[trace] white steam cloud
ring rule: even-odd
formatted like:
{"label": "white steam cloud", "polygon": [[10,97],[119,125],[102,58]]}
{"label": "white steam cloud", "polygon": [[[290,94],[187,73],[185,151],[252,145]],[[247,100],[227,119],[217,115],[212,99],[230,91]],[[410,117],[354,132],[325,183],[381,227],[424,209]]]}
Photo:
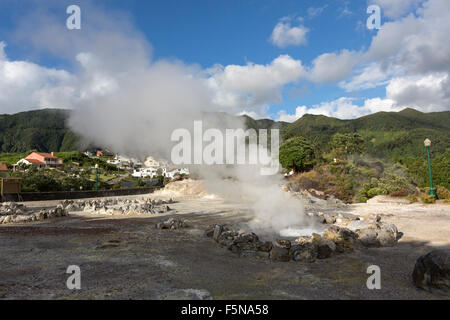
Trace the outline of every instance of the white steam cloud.
{"label": "white steam cloud", "polygon": [[[18,38],[28,41],[36,52],[47,51],[51,54],[73,61],[75,68],[72,76],[52,93],[53,98],[64,107],[73,109],[68,123],[71,129],[83,138],[86,143],[110,148],[115,152],[143,159],[150,155],[169,159],[173,144],[170,140],[171,134],[177,128],[191,129],[195,120],[205,119],[203,112],[222,111],[224,106],[217,97],[217,91],[211,84],[212,78],[239,98],[242,94],[231,80],[235,78],[246,85],[252,93],[254,99],[278,100],[280,89],[285,82],[294,81],[303,73],[301,62],[284,55],[267,66],[248,65],[244,67],[235,66],[219,70],[211,77],[211,69],[206,72],[197,66],[167,60],[151,61],[151,46],[123,15],[111,16],[87,4],[82,7],[84,12],[88,11],[81,31],[61,30],[60,23],[48,14],[35,14],[23,23],[17,31]],[[280,176],[260,176],[259,168],[235,166],[201,166],[198,170],[205,179],[207,188],[215,193],[235,199],[242,199],[251,203],[255,211],[257,225],[278,230],[290,226],[305,223],[301,201],[289,197],[280,188]],[[243,118],[216,115],[206,117],[208,127],[220,128],[244,128]],[[271,88],[263,81],[264,90],[259,89],[260,85],[250,81],[260,81],[259,74],[271,76],[276,80]],[[71,88],[70,100],[61,93]],[[40,19],[46,23],[36,23],[35,19]],[[247,104],[254,106],[253,100]],[[247,76],[245,71],[251,71]]]}

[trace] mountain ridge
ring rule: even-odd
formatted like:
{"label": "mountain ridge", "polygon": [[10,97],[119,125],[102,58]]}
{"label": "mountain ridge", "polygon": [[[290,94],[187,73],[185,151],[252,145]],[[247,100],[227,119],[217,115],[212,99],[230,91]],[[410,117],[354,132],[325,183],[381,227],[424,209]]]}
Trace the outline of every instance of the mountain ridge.
{"label": "mountain ridge", "polygon": [[[356,132],[362,135],[365,141],[365,147],[369,154],[384,157],[392,157],[404,155],[417,156],[423,156],[423,139],[428,138],[433,141],[433,152],[442,152],[450,147],[450,111],[426,113],[413,109],[407,108],[397,112],[379,112],[354,119],[341,119],[319,115],[306,114],[292,123],[275,121],[271,119],[254,119],[247,115],[239,116],[226,115],[230,117],[243,117],[247,128],[252,128],[256,130],[276,128],[280,129],[283,140],[300,135],[310,140],[318,149],[327,150],[330,138],[337,133],[343,133]],[[58,151],[71,151],[80,150],[79,138],[66,126],[66,121],[70,115],[70,110],[64,109],[42,109],[21,112],[14,114],[0,114],[0,152],[25,152],[35,149],[43,152]]]}

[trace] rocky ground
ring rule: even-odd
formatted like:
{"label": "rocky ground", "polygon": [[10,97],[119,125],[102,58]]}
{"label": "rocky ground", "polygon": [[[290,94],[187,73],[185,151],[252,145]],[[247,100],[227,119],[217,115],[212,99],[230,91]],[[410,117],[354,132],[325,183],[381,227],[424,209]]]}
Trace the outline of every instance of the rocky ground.
{"label": "rocky ground", "polygon": [[[403,234],[396,245],[390,247],[362,248],[341,254],[337,253],[326,259],[305,260],[284,262],[253,255],[241,256],[216,244],[205,232],[212,225],[245,225],[253,216],[246,204],[229,202],[209,197],[179,197],[169,204],[170,210],[155,211],[171,201],[160,194],[157,198],[168,202],[150,205],[140,196],[119,198],[116,204],[112,198],[109,203],[98,203],[99,199],[93,199],[74,209],[72,203],[62,204],[69,215],[58,218],[0,225],[0,299],[175,299],[382,299],[446,299],[442,295],[430,293],[416,288],[412,283],[411,275],[417,259],[436,248],[450,248],[450,206],[442,204],[428,205],[398,203],[383,201],[351,206],[309,204],[306,210],[310,215],[342,226],[350,224],[353,217],[358,217],[359,221],[381,221],[386,224],[395,224]],[[81,270],[81,290],[69,290],[66,286],[68,265],[78,265]],[[381,270],[381,290],[369,290],[366,285],[367,267],[377,265]],[[35,212],[54,209],[60,202],[26,202],[27,211]],[[149,214],[126,214],[122,204],[147,206]],[[102,215],[84,207],[95,208],[96,204],[103,204]],[[124,210],[118,214],[118,203]]]}

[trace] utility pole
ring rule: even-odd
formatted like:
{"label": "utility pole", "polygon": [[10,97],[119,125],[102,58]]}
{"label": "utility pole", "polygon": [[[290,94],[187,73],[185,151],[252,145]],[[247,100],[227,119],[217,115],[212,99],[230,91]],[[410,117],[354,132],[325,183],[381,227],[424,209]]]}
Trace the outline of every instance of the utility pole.
{"label": "utility pole", "polygon": [[96,179],[95,190],[98,191],[98,164],[95,164],[95,169]]}
{"label": "utility pole", "polygon": [[436,192],[433,186],[432,175],[431,165],[430,152],[431,141],[428,139],[427,138],[424,142],[425,148],[426,146],[428,164],[429,178],[430,188],[429,195],[433,195],[436,200],[437,198]]}

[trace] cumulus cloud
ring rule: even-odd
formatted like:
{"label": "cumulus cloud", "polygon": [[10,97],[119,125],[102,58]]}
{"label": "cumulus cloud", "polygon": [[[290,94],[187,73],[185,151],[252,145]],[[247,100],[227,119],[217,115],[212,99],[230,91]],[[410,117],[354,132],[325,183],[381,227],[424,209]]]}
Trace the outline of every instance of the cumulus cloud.
{"label": "cumulus cloud", "polygon": [[73,75],[66,71],[43,67],[33,63],[25,61],[13,61],[8,58],[5,51],[6,45],[4,42],[0,42],[0,113],[7,113],[23,111],[33,108],[58,107],[64,108],[66,104],[62,102],[71,98],[71,86],[74,80]]}
{"label": "cumulus cloud", "polygon": [[448,35],[450,31],[450,2],[446,0],[430,0],[423,4],[423,9],[417,10],[418,17],[411,15],[396,21],[385,23],[374,38],[367,53],[367,58],[379,61],[385,69],[391,66],[395,66],[402,69],[406,74],[422,74],[431,72],[446,71],[450,71],[450,46],[448,40]]}
{"label": "cumulus cloud", "polygon": [[326,53],[319,56],[313,60],[313,65],[310,71],[309,76],[310,79],[315,82],[335,82],[349,75],[354,67],[357,63],[359,58],[359,52],[351,51],[345,49],[338,53]]}
{"label": "cumulus cloud", "polygon": [[388,83],[389,76],[392,75],[388,71],[381,68],[380,64],[376,63],[372,63],[362,68],[358,73],[349,80],[341,81],[339,84],[339,86],[349,92],[361,90],[374,88]]}
{"label": "cumulus cloud", "polygon": [[392,79],[386,89],[386,97],[395,101],[397,106],[408,107],[412,107],[425,112],[440,111],[450,110],[450,83],[448,73],[438,73],[425,76],[400,77]]}
{"label": "cumulus cloud", "polygon": [[370,0],[369,3],[371,4],[375,4],[379,5],[382,9],[383,15],[389,18],[397,18],[403,15],[409,13],[413,9],[417,7],[424,0]]}
{"label": "cumulus cloud", "polygon": [[[412,107],[424,111],[441,111],[450,109],[449,99],[450,47],[447,36],[450,32],[450,2],[446,0],[408,1],[392,1],[380,0],[378,3],[388,9],[392,16],[401,17],[395,20],[385,23],[372,40],[369,48],[362,59],[365,63],[355,72],[351,78],[340,82],[339,86],[349,92],[373,88],[386,84],[386,100],[394,102],[390,104],[382,104],[389,112],[389,106],[402,107]],[[415,14],[404,15],[409,9],[417,7]]]}
{"label": "cumulus cloud", "polygon": [[292,26],[290,21],[283,20],[278,22],[274,28],[271,35],[270,39],[273,44],[278,47],[283,48],[290,46],[297,46],[306,44],[307,41],[306,36],[309,31],[309,29],[304,26],[300,24],[296,26]]}
{"label": "cumulus cloud", "polygon": [[250,63],[244,66],[238,65],[216,66],[209,70],[210,76],[208,80],[209,87],[217,91],[214,102],[225,110],[236,112],[243,109],[255,112],[260,113],[271,104],[282,101],[282,90],[285,85],[289,83],[295,82],[305,75],[305,71],[300,60],[296,60],[288,55],[280,55],[269,64],[265,65]]}
{"label": "cumulus cloud", "polygon": [[297,107],[294,114],[289,114],[283,110],[278,113],[278,121],[283,121],[292,122],[300,118],[305,114],[322,115],[343,119],[351,119],[360,117],[372,113],[382,111],[399,111],[404,108],[396,106],[394,101],[387,99],[383,99],[377,98],[365,100],[363,104],[359,105],[355,103],[356,99],[349,97],[342,97],[335,100],[321,103],[310,107],[302,106]]}

